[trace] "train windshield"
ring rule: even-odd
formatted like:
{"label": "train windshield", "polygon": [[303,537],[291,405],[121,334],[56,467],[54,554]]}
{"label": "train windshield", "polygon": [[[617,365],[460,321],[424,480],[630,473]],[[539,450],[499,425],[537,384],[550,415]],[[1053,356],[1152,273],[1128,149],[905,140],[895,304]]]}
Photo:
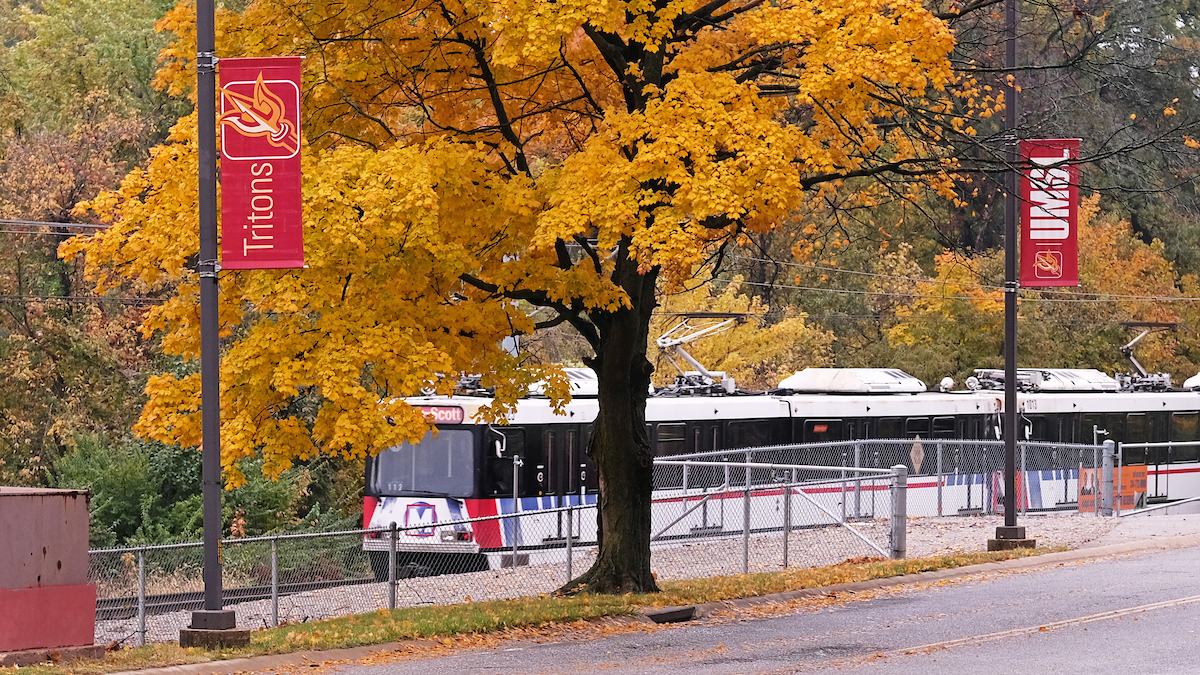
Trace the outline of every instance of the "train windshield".
{"label": "train windshield", "polygon": [[474,485],[474,434],[468,430],[441,430],[435,439],[431,431],[417,444],[404,443],[381,452],[377,458],[373,484],[376,494],[393,495],[412,492],[442,494],[455,497],[473,497]]}

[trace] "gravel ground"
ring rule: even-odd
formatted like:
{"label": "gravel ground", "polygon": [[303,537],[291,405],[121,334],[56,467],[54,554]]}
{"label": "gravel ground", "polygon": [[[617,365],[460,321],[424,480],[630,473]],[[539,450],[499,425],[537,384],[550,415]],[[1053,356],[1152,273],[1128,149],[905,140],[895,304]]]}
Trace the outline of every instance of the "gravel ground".
{"label": "gravel ground", "polygon": [[[397,605],[403,607],[498,599],[552,592],[566,580],[565,561],[482,572],[400,580],[397,585]],[[1163,516],[1154,518],[1120,519],[1064,513],[1023,516],[1019,521],[1039,546],[1066,546],[1076,548],[1200,529],[1200,516]],[[907,552],[910,557],[982,551],[1003,519],[1000,515],[966,517],[913,518],[908,521]],[[742,573],[743,543],[740,535],[735,537],[656,548],[652,566],[661,581]],[[300,622],[387,608],[388,588],[386,583],[342,587],[287,596],[279,600],[279,619],[285,622]],[[844,528],[820,528],[793,532],[788,542],[788,567],[808,567],[832,564],[852,557],[881,555],[878,549]],[[751,573],[782,569],[784,558],[782,535],[752,535],[745,559]],[[179,630],[191,620],[188,611],[147,616],[147,641],[176,641]],[[267,627],[271,621],[270,600],[233,604],[241,627]],[[104,644],[115,641],[135,643],[136,620],[97,622],[96,642]],[[888,548],[888,525],[886,521],[865,521],[852,525],[857,532],[886,552]],[[595,550],[577,550],[572,567],[576,575],[590,565]]]}

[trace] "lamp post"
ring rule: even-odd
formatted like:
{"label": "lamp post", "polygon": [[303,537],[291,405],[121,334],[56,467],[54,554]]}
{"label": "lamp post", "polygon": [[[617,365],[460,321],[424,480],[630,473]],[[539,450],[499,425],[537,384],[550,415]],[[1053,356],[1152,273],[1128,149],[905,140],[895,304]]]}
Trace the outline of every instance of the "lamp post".
{"label": "lamp post", "polygon": [[236,629],[236,617],[233,610],[223,609],[221,544],[222,524],[221,506],[222,488],[220,454],[219,338],[216,178],[216,73],[214,0],[197,0],[197,68],[199,257],[198,270],[201,300],[202,473],[204,565],[203,569],[204,595],[203,609],[192,612],[191,626],[180,631],[181,646],[219,647],[249,644],[249,631]]}
{"label": "lamp post", "polygon": [[1017,13],[1016,0],[1005,0],[1005,69],[1007,73],[1005,84],[1005,113],[1004,124],[1005,160],[1008,167],[1005,177],[1005,283],[1004,288],[1005,334],[1004,353],[1005,365],[1004,440],[1005,463],[1004,512],[1004,525],[996,528],[995,538],[988,541],[988,550],[998,550],[1022,547],[1033,547],[1034,541],[1025,538],[1025,528],[1017,526],[1016,513],[1016,458],[1018,406],[1017,391],[1017,316],[1019,283],[1017,249],[1018,233],[1017,200],[1018,178],[1016,169],[1019,158],[1017,131],[1017,90],[1014,73],[1016,65]]}

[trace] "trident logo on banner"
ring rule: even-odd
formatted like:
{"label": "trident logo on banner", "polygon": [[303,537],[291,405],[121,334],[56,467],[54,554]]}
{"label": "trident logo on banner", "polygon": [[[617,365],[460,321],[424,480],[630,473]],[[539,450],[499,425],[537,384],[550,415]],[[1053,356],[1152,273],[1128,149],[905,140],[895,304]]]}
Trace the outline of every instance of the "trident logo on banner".
{"label": "trident logo on banner", "polygon": [[[282,150],[284,157],[294,155],[299,146],[297,125],[286,118],[287,107],[281,97],[272,92],[260,71],[250,95],[239,93],[237,85],[245,83],[232,83],[222,89],[222,109],[232,109],[220,117],[223,128],[231,126],[243,136],[254,138],[265,138],[269,144]],[[271,84],[289,90],[290,99],[297,93],[291,81],[275,82]],[[294,115],[298,106],[298,102],[291,107]]]}

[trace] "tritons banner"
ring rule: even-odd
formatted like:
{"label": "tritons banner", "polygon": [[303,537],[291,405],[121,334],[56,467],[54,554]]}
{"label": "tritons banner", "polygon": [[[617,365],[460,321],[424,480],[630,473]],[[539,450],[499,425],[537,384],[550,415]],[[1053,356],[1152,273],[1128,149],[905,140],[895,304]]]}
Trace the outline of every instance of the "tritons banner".
{"label": "tritons banner", "polygon": [[221,267],[228,269],[300,268],[304,266],[301,194],[300,114],[301,57],[220,59],[221,213]]}
{"label": "tritons banner", "polygon": [[1077,237],[1078,207],[1078,165],[1066,163],[1079,157],[1079,139],[1042,139],[1021,141],[1021,155],[1027,167],[1022,173],[1021,198],[1020,285],[1026,287],[1078,286],[1078,248]]}

